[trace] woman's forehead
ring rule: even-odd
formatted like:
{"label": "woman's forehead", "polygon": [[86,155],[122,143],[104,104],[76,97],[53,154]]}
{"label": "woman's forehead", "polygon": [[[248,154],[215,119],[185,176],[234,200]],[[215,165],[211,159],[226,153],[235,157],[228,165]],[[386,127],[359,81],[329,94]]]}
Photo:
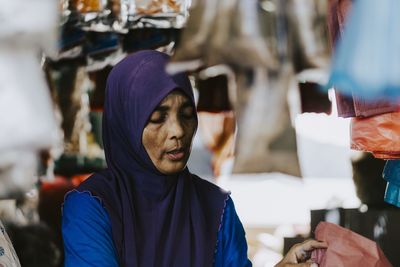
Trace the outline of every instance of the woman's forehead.
{"label": "woman's forehead", "polygon": [[182,104],[190,101],[189,97],[188,96],[187,97],[185,93],[178,89],[176,89],[171,92],[162,100],[158,106],[176,104]]}

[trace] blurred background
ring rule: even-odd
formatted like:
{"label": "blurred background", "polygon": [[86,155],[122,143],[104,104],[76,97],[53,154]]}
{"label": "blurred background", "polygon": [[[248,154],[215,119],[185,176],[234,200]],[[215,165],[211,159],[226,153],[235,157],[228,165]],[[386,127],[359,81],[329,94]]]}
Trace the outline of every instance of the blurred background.
{"label": "blurred background", "polygon": [[400,204],[400,116],[399,112],[400,78],[399,16],[389,11],[397,8],[396,0],[375,1],[365,0],[73,0],[0,1],[0,228],[4,236],[0,236],[0,260],[8,246],[13,246],[22,266],[63,266],[63,248],[61,234],[61,218],[64,196],[93,173],[106,167],[102,141],[102,113],[107,77],[112,67],[129,54],[146,49],[155,49],[172,55],[167,71],[171,73],[185,71],[189,74],[195,93],[199,118],[199,125],[188,166],[192,172],[230,191],[240,218],[244,225],[249,246],[249,256],[255,267],[274,266],[293,244],[314,236],[314,230],[319,222],[326,221],[341,225],[377,242],[394,266],[400,265],[400,256],[395,249],[400,239],[400,214],[397,208]]}

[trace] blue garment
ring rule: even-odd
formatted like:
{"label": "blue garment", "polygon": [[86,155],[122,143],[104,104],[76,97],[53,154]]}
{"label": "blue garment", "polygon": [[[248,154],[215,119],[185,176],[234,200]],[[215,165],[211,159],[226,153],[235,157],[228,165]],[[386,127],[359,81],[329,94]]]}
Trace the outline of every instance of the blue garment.
{"label": "blue garment", "polygon": [[[108,213],[102,206],[99,199],[91,196],[88,192],[81,193],[77,191],[73,191],[67,195],[63,208],[62,227],[62,233],[64,241],[65,259],[65,267],[87,266],[118,267],[118,263],[117,254],[113,243],[111,223]],[[247,244],[243,227],[237,215],[232,199],[228,198],[224,210],[221,227],[218,233],[214,262],[214,267],[238,267],[251,266],[251,262],[247,259]]]}

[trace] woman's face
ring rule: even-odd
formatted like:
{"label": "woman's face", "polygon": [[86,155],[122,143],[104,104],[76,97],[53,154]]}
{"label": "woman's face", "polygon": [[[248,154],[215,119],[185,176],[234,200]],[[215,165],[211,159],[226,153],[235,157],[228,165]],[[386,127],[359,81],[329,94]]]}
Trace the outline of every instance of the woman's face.
{"label": "woman's face", "polygon": [[144,129],[142,136],[142,142],[150,158],[157,169],[164,174],[174,174],[184,169],[190,155],[192,139],[197,127],[196,111],[187,97],[182,92],[175,90],[165,97],[152,113],[148,122]]}

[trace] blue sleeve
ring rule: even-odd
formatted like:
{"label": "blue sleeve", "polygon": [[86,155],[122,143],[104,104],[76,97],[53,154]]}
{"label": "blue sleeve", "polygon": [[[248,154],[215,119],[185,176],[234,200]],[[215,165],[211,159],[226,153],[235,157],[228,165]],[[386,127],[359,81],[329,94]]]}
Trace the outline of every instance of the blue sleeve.
{"label": "blue sleeve", "polygon": [[247,267],[252,265],[247,255],[247,244],[245,236],[245,232],[241,222],[236,212],[232,199],[228,197],[226,204],[223,215],[221,228],[218,233],[218,238],[214,263],[214,267]]}
{"label": "blue sleeve", "polygon": [[105,267],[118,267],[118,262],[112,236],[111,223],[107,212],[102,206],[99,200],[84,191],[84,193],[73,191],[67,195],[63,206],[62,227],[62,233],[64,244],[65,258],[64,267],[74,267],[78,266],[82,267],[89,266],[94,267],[98,266]]}

